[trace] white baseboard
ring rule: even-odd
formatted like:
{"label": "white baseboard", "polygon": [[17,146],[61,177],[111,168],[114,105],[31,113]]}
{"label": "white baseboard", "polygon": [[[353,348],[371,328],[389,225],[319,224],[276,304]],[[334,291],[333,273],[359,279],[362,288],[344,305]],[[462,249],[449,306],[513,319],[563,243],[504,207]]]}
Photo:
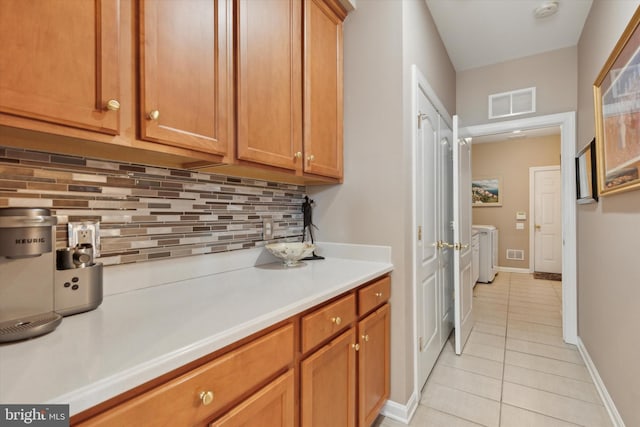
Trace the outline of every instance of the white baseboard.
{"label": "white baseboard", "polygon": [[614,426],[617,427],[625,427],[624,422],[615,405],[613,400],[607,390],[583,342],[579,336],[577,338],[577,347],[586,365],[598,392],[609,415]]}
{"label": "white baseboard", "polygon": [[418,395],[414,392],[410,397],[408,402],[404,405],[388,399],[381,411],[381,414],[389,418],[407,425],[409,424],[414,414],[418,407],[419,401]]}
{"label": "white baseboard", "polygon": [[522,273],[528,274],[531,271],[527,268],[522,268],[506,267],[498,266],[497,269],[500,272]]}

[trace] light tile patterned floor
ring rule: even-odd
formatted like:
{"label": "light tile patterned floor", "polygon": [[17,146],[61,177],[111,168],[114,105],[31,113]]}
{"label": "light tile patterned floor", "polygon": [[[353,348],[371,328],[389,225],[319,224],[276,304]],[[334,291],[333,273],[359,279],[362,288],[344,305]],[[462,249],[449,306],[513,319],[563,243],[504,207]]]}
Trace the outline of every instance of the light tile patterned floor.
{"label": "light tile patterned floor", "polygon": [[[466,426],[515,427],[588,426],[610,427],[611,423],[588,372],[576,347],[562,342],[561,282],[534,280],[532,275],[500,272],[493,284],[478,284],[474,291],[474,307],[476,322],[462,355],[455,356],[451,340],[446,344],[423,390],[422,399],[410,426],[415,427],[439,426],[446,427]],[[375,424],[380,427],[399,427],[403,424],[382,417]]]}

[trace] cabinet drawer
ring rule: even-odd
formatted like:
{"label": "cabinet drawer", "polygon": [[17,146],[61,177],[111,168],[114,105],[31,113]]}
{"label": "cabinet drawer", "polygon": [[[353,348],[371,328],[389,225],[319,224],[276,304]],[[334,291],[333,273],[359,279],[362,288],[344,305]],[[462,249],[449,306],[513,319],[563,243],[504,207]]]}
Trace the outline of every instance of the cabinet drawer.
{"label": "cabinet drawer", "polygon": [[391,280],[389,276],[387,276],[359,290],[358,294],[359,298],[358,311],[358,315],[363,315],[377,307],[388,300],[390,298],[391,286]]}
{"label": "cabinet drawer", "polygon": [[343,329],[356,319],[356,314],[355,295],[351,294],[334,302],[307,315],[302,318],[302,351],[306,352]]}
{"label": "cabinet drawer", "polygon": [[[173,425],[191,425],[204,421],[243,395],[260,386],[277,372],[292,363],[294,355],[293,326],[288,325],[218,358],[148,392],[136,397],[81,424],[83,426],[156,426],[167,425],[167,419]],[[201,393],[213,392],[213,400],[207,405],[202,404]]]}

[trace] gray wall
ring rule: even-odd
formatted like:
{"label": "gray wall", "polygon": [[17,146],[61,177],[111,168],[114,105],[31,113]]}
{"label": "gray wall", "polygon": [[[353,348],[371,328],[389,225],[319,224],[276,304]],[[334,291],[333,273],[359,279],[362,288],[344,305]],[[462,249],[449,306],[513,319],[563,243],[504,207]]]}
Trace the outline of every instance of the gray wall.
{"label": "gray wall", "polygon": [[[640,322],[640,262],[640,190],[604,197],[596,204],[578,205],[578,332],[627,426],[640,426],[640,386],[640,363],[640,336],[638,329]],[[578,45],[579,68],[578,79],[578,149],[587,144],[594,135],[594,121],[592,85],[621,34],[640,2],[635,0],[613,1],[595,0]]]}
{"label": "gray wall", "polygon": [[[570,47],[497,64],[463,71],[457,73],[456,98],[457,113],[460,117],[461,127],[489,122],[488,117],[488,95],[536,86],[536,112],[532,114],[515,116],[514,119],[572,111],[577,110],[577,47]],[[502,121],[506,119],[502,118],[490,121]]]}
{"label": "gray wall", "polygon": [[452,108],[455,101],[455,72],[443,46],[424,0],[387,1],[363,1],[357,3],[357,9],[350,13],[344,24],[344,143],[345,168],[344,185],[328,187],[311,187],[307,189],[315,201],[314,220],[319,228],[317,234],[318,240],[354,243],[390,245],[395,268],[392,275],[391,346],[391,400],[405,405],[413,391],[413,307],[411,281],[411,197],[410,167],[411,121],[406,115],[410,104],[411,63],[418,63],[426,77],[434,80],[431,85],[439,90],[438,95],[447,108]]}

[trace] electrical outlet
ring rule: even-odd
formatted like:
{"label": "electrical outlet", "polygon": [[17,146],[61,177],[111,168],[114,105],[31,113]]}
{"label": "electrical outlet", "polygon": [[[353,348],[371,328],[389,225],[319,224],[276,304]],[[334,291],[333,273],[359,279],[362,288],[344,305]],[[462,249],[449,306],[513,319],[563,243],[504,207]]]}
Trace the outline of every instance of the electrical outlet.
{"label": "electrical outlet", "polygon": [[93,245],[94,257],[98,257],[100,254],[100,243],[99,222],[89,221],[85,221],[81,222],[68,222],[68,239],[70,247],[74,247],[79,244],[86,243]]}
{"label": "electrical outlet", "polygon": [[264,218],[263,221],[263,240],[268,240],[273,239],[274,228],[273,225],[273,219],[269,218]]}

